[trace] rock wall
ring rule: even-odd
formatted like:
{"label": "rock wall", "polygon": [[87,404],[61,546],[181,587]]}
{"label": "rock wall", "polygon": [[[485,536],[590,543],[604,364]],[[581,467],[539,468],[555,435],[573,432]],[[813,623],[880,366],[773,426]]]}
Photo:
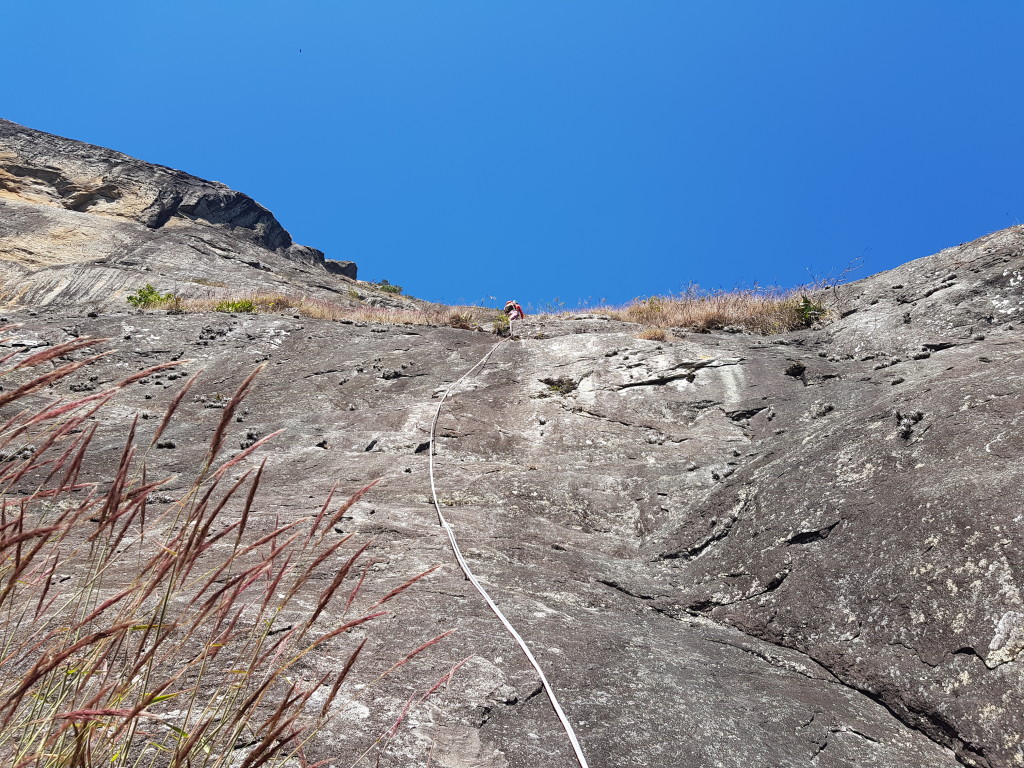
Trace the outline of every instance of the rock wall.
{"label": "rock wall", "polygon": [[[1024,228],[1016,227],[834,290],[830,323],[777,337],[676,332],[671,342],[641,341],[638,327],[597,315],[527,319],[444,407],[436,447],[438,493],[470,563],[544,664],[593,766],[874,766],[1011,768],[1024,765],[1021,654],[1024,649],[1022,440],[1024,359],[1018,315],[1024,306]],[[429,501],[427,433],[439,394],[497,343],[491,335],[448,328],[328,322],[273,315],[177,314],[125,311],[123,300],[93,314],[95,296],[70,284],[6,316],[23,325],[3,346],[39,347],[86,335],[110,338],[114,352],[45,395],[76,397],[161,360],[183,360],[175,375],[154,376],[123,392],[101,417],[90,478],[103,484],[120,456],[126,425],[139,413],[141,445],[184,376],[205,370],[161,449],[149,452],[151,476],[188,477],[224,399],[258,362],[267,364],[228,440],[240,446],[285,427],[271,444],[259,514],[263,526],[314,512],[333,484],[345,492],[381,480],[336,529],[369,540],[377,571],[399,580],[438,564],[440,569],[404,595],[394,617],[366,630],[369,664],[386,664],[447,629],[455,634],[373,688],[372,697],[348,699],[307,757],[348,763],[391,726],[407,700],[468,657],[445,690],[412,710],[378,764],[500,767],[573,766],[572,753],[530,667],[457,569]],[[142,222],[118,214],[97,231],[73,230],[108,254],[88,267],[109,293],[130,285],[128,260],[157,264],[168,246],[136,238]],[[32,202],[0,202],[0,223],[24,242],[80,211],[56,207],[41,220]],[[227,245],[216,224],[207,244],[223,280],[248,284],[247,246]],[[171,505],[185,491],[184,481],[172,480],[153,504]],[[311,657],[298,672],[311,679],[327,662]],[[175,214],[152,233],[175,238]],[[299,282],[314,273],[299,270],[280,277]]]}
{"label": "rock wall", "polygon": [[271,213],[243,193],[166,167],[146,163],[114,151],[50,135],[0,119],[0,301],[36,305],[86,301],[101,306],[116,306],[126,295],[149,283],[186,296],[229,285],[233,290],[301,292],[345,301],[352,284],[340,278],[356,279],[355,263],[327,260],[319,250],[295,244]]}

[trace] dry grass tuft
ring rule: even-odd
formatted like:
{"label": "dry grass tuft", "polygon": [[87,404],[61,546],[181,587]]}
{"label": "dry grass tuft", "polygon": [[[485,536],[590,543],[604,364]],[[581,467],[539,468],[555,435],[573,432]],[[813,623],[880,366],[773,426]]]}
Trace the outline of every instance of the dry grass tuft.
{"label": "dry grass tuft", "polygon": [[642,330],[637,334],[636,338],[645,340],[658,341],[664,341],[668,338],[668,334],[664,328],[648,327]]}
{"label": "dry grass tuft", "polygon": [[809,326],[824,315],[824,308],[817,302],[798,291],[787,292],[754,290],[705,293],[695,289],[676,296],[659,296],[635,300],[624,307],[605,311],[614,319],[642,324],[646,327],[639,337],[663,340],[657,336],[657,331],[669,328],[689,328],[699,333],[731,327],[762,334],[775,334]]}
{"label": "dry grass tuft", "polygon": [[323,299],[289,296],[284,294],[259,292],[233,293],[221,291],[205,297],[185,298],[174,296],[148,304],[145,308],[190,312],[266,313],[288,313],[316,319],[349,322],[443,326],[471,330],[477,329],[478,325],[472,313],[465,308],[436,306],[411,309],[402,309],[380,306],[348,306]]}
{"label": "dry grass tuft", "polygon": [[[221,460],[225,424],[251,387],[258,370],[242,382],[214,431],[202,467],[180,500],[155,513],[148,500],[166,481],[147,479],[146,453],[155,440],[137,434],[138,420],[130,427],[112,478],[100,483],[86,482],[97,424],[93,418],[119,390],[164,365],[131,376],[103,392],[69,402],[32,403],[32,394],[97,358],[61,363],[62,358],[99,342],[84,340],[30,355],[0,371],[6,405],[0,417],[0,764],[17,768],[73,768],[147,766],[178,768],[228,768],[309,764],[305,752],[313,735],[331,719],[338,697],[352,696],[345,684],[366,642],[348,633],[389,613],[388,606],[430,570],[396,585],[365,585],[367,541],[342,557],[351,537],[334,533],[333,521],[372,486],[357,491],[332,512],[331,497],[317,513],[253,533],[250,519],[265,467],[242,469],[252,450]],[[181,395],[172,399],[158,434],[181,405]],[[391,669],[395,669],[442,638],[435,638]]]}
{"label": "dry grass tuft", "polygon": [[[643,325],[638,338],[663,341],[670,338],[665,329],[685,328],[702,333],[731,327],[752,333],[773,334],[807,327],[827,316],[819,290],[750,290],[705,292],[694,288],[680,294],[637,299],[622,307],[599,307],[600,311],[615,319]],[[503,314],[482,308],[431,306],[409,309],[365,305],[349,306],[327,300],[260,292],[238,293],[220,291],[201,298],[171,297],[145,305],[149,308],[188,312],[287,313],[316,319],[354,323],[443,326],[478,331],[483,323],[492,322],[497,333],[507,332],[507,320]],[[590,312],[595,310],[585,308],[578,311]]]}

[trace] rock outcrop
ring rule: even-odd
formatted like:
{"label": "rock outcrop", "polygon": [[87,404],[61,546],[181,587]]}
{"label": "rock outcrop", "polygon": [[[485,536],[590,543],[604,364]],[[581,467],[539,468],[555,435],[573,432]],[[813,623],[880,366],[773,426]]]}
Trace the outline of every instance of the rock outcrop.
{"label": "rock outcrop", "polygon": [[[0,275],[5,285],[0,301],[37,306],[57,302],[93,302],[98,306],[118,306],[127,294],[149,283],[187,297],[228,285],[233,290],[301,292],[345,301],[352,284],[340,278],[356,279],[356,265],[352,262],[327,260],[319,250],[293,243],[290,236],[269,211],[242,193],[176,170],[146,163],[114,151],[35,131],[0,119]],[[226,269],[231,271],[231,280],[221,279]]]}
{"label": "rock outcrop", "polygon": [[[598,315],[526,319],[518,339],[504,342],[441,412],[436,450],[438,493],[470,562],[544,664],[593,766],[873,766],[1010,768],[1024,765],[1024,628],[1022,495],[1024,228],[1016,227],[834,290],[830,322],[820,327],[773,337],[676,331],[673,341],[641,341],[634,326]],[[65,290],[43,306],[6,313],[23,326],[6,345],[47,346],[85,335],[112,338],[114,351],[47,395],[100,388],[157,361],[184,360],[174,378],[156,376],[122,392],[100,427],[92,479],[102,483],[120,455],[125,425],[137,414],[158,417],[186,374],[205,369],[165,445],[149,457],[152,476],[186,476],[206,447],[195,426],[217,421],[216,405],[261,361],[267,364],[228,439],[239,445],[285,427],[271,445],[259,515],[267,521],[313,513],[334,483],[351,492],[372,479],[381,482],[350,511],[337,530],[370,539],[378,571],[398,576],[442,567],[407,593],[385,630],[366,628],[373,656],[390,660],[450,628],[455,634],[376,687],[372,700],[341,711],[307,756],[347,764],[392,724],[408,698],[469,657],[443,692],[413,709],[380,758],[380,764],[508,767],[576,765],[532,671],[457,568],[431,506],[427,464],[428,431],[438,395],[496,343],[488,334],[442,327],[369,325],[278,316],[136,312],[114,302],[97,315]],[[219,263],[221,281],[244,284],[249,272],[236,255],[252,246],[290,263],[289,246],[268,226],[264,233],[248,232]],[[33,219],[27,208],[52,204],[5,200],[0,202],[4,240],[51,236],[54,218]],[[159,237],[175,238],[173,216],[150,230],[142,203],[111,221]],[[120,241],[111,234],[105,268],[120,275]],[[172,480],[158,502],[171,505],[186,487]],[[241,221],[265,221],[243,202],[236,202]],[[208,224],[213,239],[230,236],[223,220]],[[297,267],[288,280],[314,279]],[[120,204],[93,198],[93,209]],[[142,419],[141,441],[155,420]]]}

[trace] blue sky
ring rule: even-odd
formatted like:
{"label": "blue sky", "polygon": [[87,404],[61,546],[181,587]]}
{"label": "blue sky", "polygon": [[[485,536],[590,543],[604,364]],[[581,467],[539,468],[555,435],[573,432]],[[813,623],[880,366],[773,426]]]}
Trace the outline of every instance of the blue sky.
{"label": "blue sky", "polygon": [[493,304],[510,296],[534,305],[624,302],[633,297],[674,292],[693,282],[709,289],[759,285],[791,286],[836,274],[862,256],[861,277],[1024,220],[1024,98],[1023,4],[1017,2],[680,0],[316,0],[147,3],[7,0],[0,115],[28,126],[109,147],[230,185],[269,207],[297,241],[358,263],[361,279],[387,279],[419,297],[440,301]]}

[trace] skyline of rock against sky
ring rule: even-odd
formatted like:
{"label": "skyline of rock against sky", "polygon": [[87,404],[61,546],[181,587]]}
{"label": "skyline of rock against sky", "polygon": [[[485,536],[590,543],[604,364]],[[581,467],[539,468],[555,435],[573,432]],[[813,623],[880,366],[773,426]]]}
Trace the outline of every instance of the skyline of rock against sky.
{"label": "skyline of rock against sky", "polygon": [[[383,768],[420,764],[514,768],[574,766],[564,735],[528,663],[457,568],[431,502],[430,456],[439,500],[477,574],[545,667],[593,768],[641,768],[857,765],[866,768],[1017,768],[1024,762],[1022,529],[1024,226],[1015,226],[815,296],[822,310],[786,330],[765,334],[734,326],[655,328],[600,312],[527,317],[512,340],[495,336],[494,310],[453,315],[331,269],[243,192],[105,150],[0,121],[0,297],[4,304],[2,431],[5,525],[27,528],[0,541],[0,565],[49,540],[46,562],[5,592],[0,631],[11,649],[0,678],[26,728],[67,733],[68,713],[32,686],[31,673],[75,640],[69,613],[125,600],[141,611],[116,626],[147,629],[160,592],[140,591],[140,564],[172,563],[182,550],[246,555],[237,572],[198,565],[205,586],[260,583],[274,618],[256,621],[243,605],[208,660],[189,642],[154,664],[169,679],[124,751],[107,741],[113,728],[82,728],[100,762],[155,744],[182,746],[179,734],[219,719],[180,703],[194,693],[196,663],[235,691],[235,651],[254,659],[245,629],[286,642],[315,603],[325,632],[346,622],[345,584],[334,601],[322,602],[348,557],[316,546],[367,546],[368,609],[394,585],[427,574],[387,604],[388,615],[297,656],[251,717],[268,716],[294,683],[316,695],[364,638],[354,686],[344,686],[304,758],[349,763],[363,753]],[[322,520],[323,499],[335,489],[335,503],[377,481],[356,504],[338,509],[309,551],[283,556],[282,573],[310,568],[288,609],[273,610],[278,578],[257,579],[274,556],[266,533]],[[190,504],[217,448],[225,485],[242,482],[261,466],[259,495]],[[336,304],[335,316],[291,303],[238,307],[262,287]],[[74,717],[106,717],[126,701],[83,675],[78,689],[97,707]],[[212,302],[147,305],[130,300],[152,281]],[[98,638],[113,620],[101,611],[76,626]],[[431,425],[442,391],[475,369],[443,405],[433,443]],[[0,760],[23,742],[0,730]],[[75,508],[74,525],[34,527]],[[215,506],[217,514],[193,525],[180,517]],[[101,527],[115,537],[107,547],[89,543]],[[118,561],[96,569],[97,550]],[[212,755],[190,738],[197,761]],[[117,679],[120,663],[96,665]],[[230,395],[246,381],[245,403]],[[73,680],[58,667],[54,686]]]}
{"label": "skyline of rock against sky", "polygon": [[186,0],[170,15],[162,7],[116,2],[97,6],[16,3],[5,9],[9,58],[27,64],[3,85],[0,117],[224,182],[269,208],[298,241],[359,265],[367,279],[388,279],[423,299],[495,304],[513,296],[525,304],[624,302],[635,296],[674,292],[695,281],[708,289],[753,285],[794,285],[837,274],[862,257],[859,278],[1024,220],[1017,145],[1024,126],[1018,79],[1022,55],[1015,36],[1024,18],[1020,4],[752,2],[697,5],[666,0],[633,5],[596,0],[547,3],[392,2],[206,3]]}

